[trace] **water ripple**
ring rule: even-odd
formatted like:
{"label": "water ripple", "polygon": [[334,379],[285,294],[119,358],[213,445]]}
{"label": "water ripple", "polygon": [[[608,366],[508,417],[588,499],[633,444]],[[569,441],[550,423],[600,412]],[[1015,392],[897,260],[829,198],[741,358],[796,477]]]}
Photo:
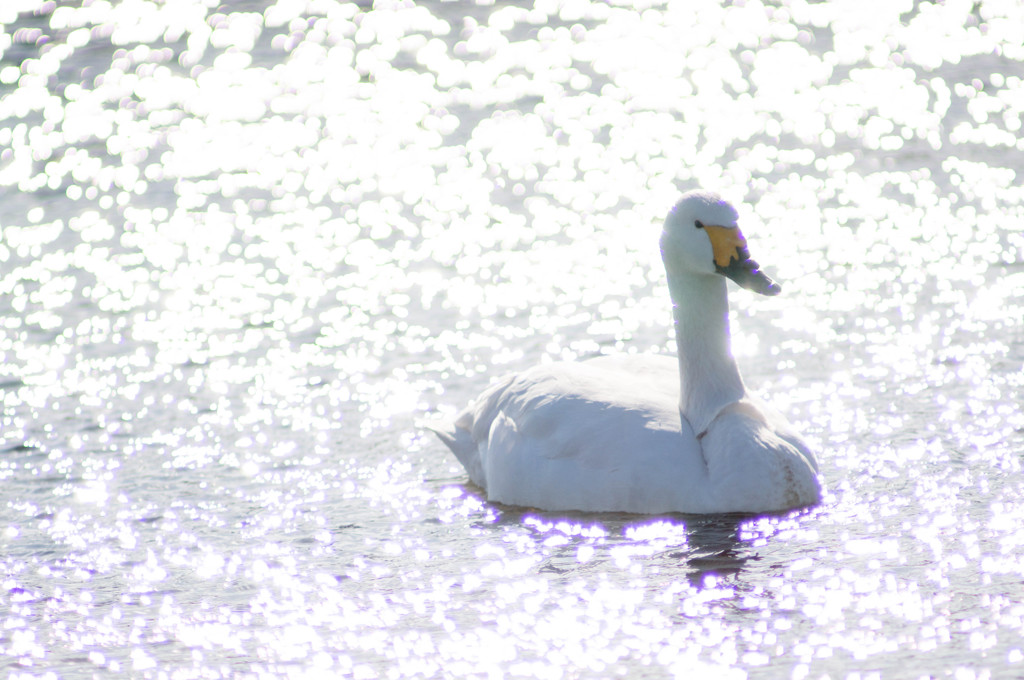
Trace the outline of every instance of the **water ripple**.
{"label": "water ripple", "polygon": [[[585,0],[479,5],[395,2],[69,3],[32,0],[0,6],[0,474],[0,644],[12,677],[262,677],[787,677],[1016,676],[1022,669],[1022,398],[1024,260],[1021,117],[1024,70],[1020,3],[592,3]],[[752,388],[774,400],[819,452],[827,487],[821,507],[780,517],[657,517],[544,513],[486,503],[422,422],[450,416],[497,374],[541,362],[623,351],[672,351],[667,297],[656,250],[657,223],[681,191],[702,184],[742,203],[744,229],[786,294],[772,299],[733,296],[734,350]]]}

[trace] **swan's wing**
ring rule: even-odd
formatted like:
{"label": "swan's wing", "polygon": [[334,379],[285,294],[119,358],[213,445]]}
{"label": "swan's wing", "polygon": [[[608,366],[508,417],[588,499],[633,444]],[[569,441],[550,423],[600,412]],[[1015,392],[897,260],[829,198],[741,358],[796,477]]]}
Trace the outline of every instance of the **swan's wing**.
{"label": "swan's wing", "polygon": [[616,510],[635,512],[661,512],[673,510],[688,486],[700,489],[700,476],[705,474],[699,444],[678,413],[677,363],[673,357],[630,356],[542,366],[495,383],[455,421],[456,433],[446,440],[466,468],[472,480],[486,489],[490,500],[549,509]]}

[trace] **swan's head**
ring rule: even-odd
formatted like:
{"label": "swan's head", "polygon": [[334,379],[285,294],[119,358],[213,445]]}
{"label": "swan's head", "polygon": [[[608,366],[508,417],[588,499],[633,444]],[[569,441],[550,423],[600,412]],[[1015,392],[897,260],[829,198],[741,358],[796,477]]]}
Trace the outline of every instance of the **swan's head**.
{"label": "swan's head", "polygon": [[662,253],[668,273],[681,272],[725,275],[744,288],[766,295],[777,295],[782,288],[759,269],[758,263],[751,258],[746,241],[738,226],[738,214],[734,207],[715,193],[699,191],[685,193],[666,218],[661,240]]}

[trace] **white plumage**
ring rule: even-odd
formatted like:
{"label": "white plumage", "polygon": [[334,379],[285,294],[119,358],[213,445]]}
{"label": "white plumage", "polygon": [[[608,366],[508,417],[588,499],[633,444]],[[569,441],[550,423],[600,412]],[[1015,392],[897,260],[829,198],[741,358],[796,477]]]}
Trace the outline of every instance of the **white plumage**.
{"label": "white plumage", "polygon": [[491,501],[550,510],[615,511],[645,513],[771,512],[812,505],[821,498],[815,457],[781,415],[748,395],[730,350],[725,276],[754,291],[774,296],[780,289],[750,258],[732,206],[713,193],[693,192],[684,195],[666,219],[660,243],[673,303],[678,355],[611,355],[583,362],[540,366],[495,382],[448,427],[435,430]]}

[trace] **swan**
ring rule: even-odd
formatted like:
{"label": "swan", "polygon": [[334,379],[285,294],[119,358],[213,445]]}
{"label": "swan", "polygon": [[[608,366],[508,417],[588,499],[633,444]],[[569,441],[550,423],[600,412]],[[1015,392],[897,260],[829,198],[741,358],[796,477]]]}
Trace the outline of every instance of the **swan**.
{"label": "swan", "polygon": [[762,295],[777,295],[781,289],[751,257],[734,207],[714,192],[694,191],[684,194],[665,219],[660,244],[673,306],[677,355],[608,355],[586,361],[546,364],[497,380],[449,424],[432,428],[462,464],[472,482],[483,489],[490,501],[545,510],[644,513],[760,513],[781,511],[818,504],[821,494],[816,457],[780,413],[748,394],[730,349],[726,277]]}

